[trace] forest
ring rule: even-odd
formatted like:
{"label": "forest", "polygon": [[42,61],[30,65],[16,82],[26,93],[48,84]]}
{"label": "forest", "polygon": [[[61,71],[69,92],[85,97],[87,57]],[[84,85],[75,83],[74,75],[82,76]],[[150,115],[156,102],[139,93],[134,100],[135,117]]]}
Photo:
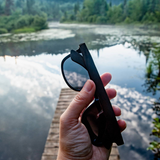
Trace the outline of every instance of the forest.
{"label": "forest", "polygon": [[32,32],[48,28],[47,21],[59,21],[62,23],[83,23],[106,24],[131,24],[135,23],[142,24],[160,24],[160,0],[58,0],[60,1],[52,0],[0,0],[0,34],[3,33],[14,32],[12,33],[27,32]]}
{"label": "forest", "polygon": [[82,8],[81,8],[77,5],[74,6],[79,10],[75,9],[73,14],[67,14],[67,12],[61,20],[62,22],[69,21],[85,22],[89,23],[108,24],[120,24],[118,23],[127,24],[135,23],[148,24],[155,24],[160,23],[160,1],[158,0],[124,0],[118,5],[113,5],[111,1],[108,4],[106,0],[84,0]]}

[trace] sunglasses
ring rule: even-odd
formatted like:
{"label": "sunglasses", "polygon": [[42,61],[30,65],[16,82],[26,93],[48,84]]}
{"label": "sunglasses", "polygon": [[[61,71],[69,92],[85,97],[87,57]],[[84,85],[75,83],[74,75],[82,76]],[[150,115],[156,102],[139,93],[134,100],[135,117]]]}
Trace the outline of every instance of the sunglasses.
{"label": "sunglasses", "polygon": [[84,43],[79,45],[79,49],[77,51],[71,50],[71,53],[62,60],[61,67],[63,77],[68,86],[72,89],[76,91],[80,91],[83,87],[85,83],[88,79],[90,79],[95,83],[96,87],[96,89],[94,99],[92,103],[86,108],[82,115],[81,121],[86,127],[90,136],[91,141],[93,145],[98,146],[103,146],[109,149],[114,141],[117,145],[121,145],[124,144],[120,129],[118,124],[111,104],[100,77],[92,58],[86,45]]}

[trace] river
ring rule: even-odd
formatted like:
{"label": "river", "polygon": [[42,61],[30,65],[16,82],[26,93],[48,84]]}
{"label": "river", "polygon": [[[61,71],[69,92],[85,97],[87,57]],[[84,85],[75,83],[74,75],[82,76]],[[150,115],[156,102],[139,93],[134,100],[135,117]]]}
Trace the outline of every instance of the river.
{"label": "river", "polygon": [[[0,35],[0,160],[40,160],[42,155],[45,143],[58,99],[60,91],[62,87],[67,87],[61,75],[61,62],[64,57],[69,54],[71,49],[77,50],[79,44],[85,42],[90,50],[95,63],[100,74],[109,71],[112,75],[112,79],[110,83],[107,87],[111,87],[117,89],[117,97],[110,102],[117,105],[122,109],[121,118],[127,121],[127,128],[123,133],[125,144],[119,148],[121,160],[150,160],[155,158],[151,151],[146,150],[153,138],[150,134],[153,127],[152,123],[153,119],[156,115],[152,108],[154,103],[160,96],[159,90],[156,89],[160,81],[153,77],[159,77],[160,71],[159,63],[160,57],[160,33],[156,31],[148,30],[141,28],[118,26],[94,25],[70,24],[60,24],[55,22],[48,24],[50,28],[36,33],[20,34],[10,34]],[[150,69],[150,73],[146,73]]]}

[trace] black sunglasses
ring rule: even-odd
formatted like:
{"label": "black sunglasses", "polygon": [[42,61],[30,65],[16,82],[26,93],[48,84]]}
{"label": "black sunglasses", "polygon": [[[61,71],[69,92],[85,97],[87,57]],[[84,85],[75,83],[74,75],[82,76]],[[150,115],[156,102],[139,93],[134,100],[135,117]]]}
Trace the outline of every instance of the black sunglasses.
{"label": "black sunglasses", "polygon": [[85,43],[82,44],[80,44],[80,48],[77,51],[71,50],[71,53],[62,60],[61,66],[62,74],[65,80],[65,81],[71,89],[78,91],[80,91],[84,85],[87,80],[90,79],[95,83],[96,87],[94,102],[89,106],[87,107],[83,113],[81,121],[86,127],[89,133],[91,140],[92,144],[96,146],[105,146],[109,150],[111,146],[114,141],[117,145],[121,145],[124,144],[122,136],[112,107],[109,99],[107,95],[104,87],[98,72],[96,68],[90,53],[89,52]]}

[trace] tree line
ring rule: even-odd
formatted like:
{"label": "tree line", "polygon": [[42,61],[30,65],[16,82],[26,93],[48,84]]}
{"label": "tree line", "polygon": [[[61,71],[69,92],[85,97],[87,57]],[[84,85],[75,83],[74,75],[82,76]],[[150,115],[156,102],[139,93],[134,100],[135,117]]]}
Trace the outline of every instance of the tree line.
{"label": "tree line", "polygon": [[[123,0],[123,2],[118,5],[113,5],[111,1],[101,0],[84,0],[83,5],[82,7],[77,7],[78,9],[73,11],[73,14],[65,13],[61,21],[64,22],[68,21],[68,22],[72,21],[81,22],[94,23],[105,24],[109,24],[126,23],[124,24],[136,23],[151,24],[160,22],[160,1],[158,0]],[[77,4],[76,5],[75,3],[75,9]]]}
{"label": "tree line", "polygon": [[112,24],[123,23],[128,24],[132,23],[136,23],[151,24],[160,22],[160,0],[58,0],[60,1],[54,0],[0,0],[0,33],[14,32],[18,33],[19,32],[30,32],[39,30],[47,28],[47,21],[75,22],[84,23]]}
{"label": "tree line", "polygon": [[0,33],[14,32],[18,33],[19,32],[30,32],[39,30],[47,28],[47,21],[59,21],[63,15],[67,12],[69,14],[71,14],[75,3],[80,1],[82,0],[75,0],[75,2],[65,2],[65,0],[56,1],[54,0],[0,0]]}

